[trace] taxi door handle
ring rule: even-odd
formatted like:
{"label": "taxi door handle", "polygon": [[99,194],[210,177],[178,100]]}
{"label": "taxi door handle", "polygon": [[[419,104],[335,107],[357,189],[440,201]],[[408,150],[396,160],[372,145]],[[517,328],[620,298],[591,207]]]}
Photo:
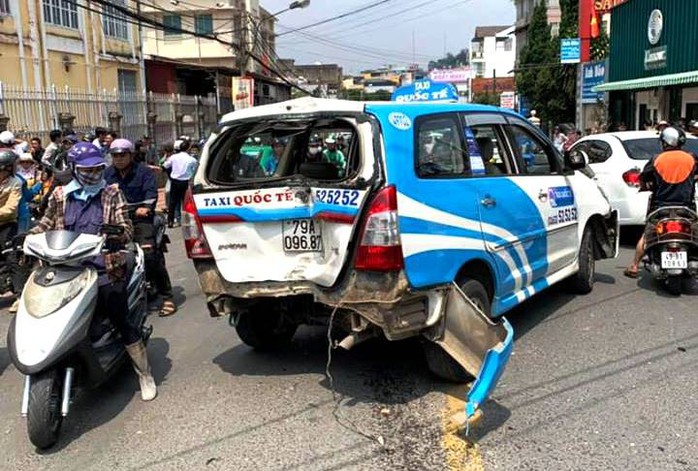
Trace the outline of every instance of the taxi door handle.
{"label": "taxi door handle", "polygon": [[495,207],[496,205],[496,200],[489,196],[487,196],[481,200],[481,204],[486,207],[488,208]]}

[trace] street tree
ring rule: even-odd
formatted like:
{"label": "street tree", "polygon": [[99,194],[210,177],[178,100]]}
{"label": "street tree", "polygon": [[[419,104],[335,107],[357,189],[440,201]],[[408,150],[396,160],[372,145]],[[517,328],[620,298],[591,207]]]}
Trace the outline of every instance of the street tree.
{"label": "street tree", "polygon": [[[547,20],[547,6],[545,1],[541,1],[535,8],[528,29],[527,43],[521,50],[516,78],[517,91],[526,98],[544,123],[551,122],[556,123],[575,122],[575,99],[576,65],[560,65],[560,38],[552,36],[550,27]],[[578,8],[573,0],[560,0],[563,16],[560,29],[562,37],[577,37],[576,19],[578,14]]]}
{"label": "street tree", "polygon": [[463,66],[469,64],[469,49],[465,48],[455,55],[451,53],[447,53],[445,57],[435,60],[428,62],[428,69],[431,70],[435,69],[452,68]]}

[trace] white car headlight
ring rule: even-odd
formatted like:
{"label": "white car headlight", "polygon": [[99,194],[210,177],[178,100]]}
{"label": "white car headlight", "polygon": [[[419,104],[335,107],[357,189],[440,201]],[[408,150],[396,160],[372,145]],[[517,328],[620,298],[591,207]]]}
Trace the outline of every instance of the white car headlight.
{"label": "white car headlight", "polygon": [[90,270],[86,269],[78,276],[70,281],[50,286],[41,286],[34,282],[34,277],[36,272],[32,274],[27,283],[22,296],[22,300],[28,313],[35,318],[41,318],[51,314],[59,309],[76,297],[87,284],[90,278]]}

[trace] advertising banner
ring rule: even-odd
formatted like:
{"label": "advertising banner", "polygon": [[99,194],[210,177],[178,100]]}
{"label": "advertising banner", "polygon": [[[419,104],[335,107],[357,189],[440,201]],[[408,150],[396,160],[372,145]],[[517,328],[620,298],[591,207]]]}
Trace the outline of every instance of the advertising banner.
{"label": "advertising banner", "polygon": [[232,77],[232,95],[234,109],[235,111],[252,107],[254,106],[254,78]]}
{"label": "advertising banner", "polygon": [[561,38],[560,62],[563,64],[570,64],[579,63],[581,59],[581,40],[578,38]]}
{"label": "advertising banner", "polygon": [[606,82],[606,61],[595,61],[597,62],[584,63],[582,69],[582,104],[594,104],[602,100],[604,95],[603,92],[598,93],[592,91],[593,88]]}
{"label": "advertising banner", "polygon": [[468,82],[471,76],[471,72],[469,67],[462,67],[464,68],[444,69],[435,69],[429,72],[429,76],[432,82],[441,83],[461,83]]}

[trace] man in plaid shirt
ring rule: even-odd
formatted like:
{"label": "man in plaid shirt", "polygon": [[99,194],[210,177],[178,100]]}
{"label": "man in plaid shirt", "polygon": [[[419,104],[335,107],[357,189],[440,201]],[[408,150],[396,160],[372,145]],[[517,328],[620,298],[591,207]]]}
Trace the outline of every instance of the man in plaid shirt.
{"label": "man in plaid shirt", "polygon": [[[133,227],[128,215],[126,199],[117,185],[107,185],[104,179],[104,173],[106,162],[99,148],[90,143],[78,143],[68,152],[68,160],[74,179],[65,186],[57,187],[49,199],[46,211],[41,221],[30,233],[38,233],[51,230],[67,230],[75,232],[99,235],[104,224],[123,228],[123,234],[113,241],[120,245],[131,241],[133,236]],[[130,324],[127,318],[128,309],[127,290],[127,260],[124,253],[116,252],[93,258],[89,264],[97,268],[99,275],[98,304],[97,309],[106,311],[111,321],[120,332],[139,378],[142,399],[147,401],[154,399],[157,393],[156,386],[150,370],[146,351],[138,328]]]}

